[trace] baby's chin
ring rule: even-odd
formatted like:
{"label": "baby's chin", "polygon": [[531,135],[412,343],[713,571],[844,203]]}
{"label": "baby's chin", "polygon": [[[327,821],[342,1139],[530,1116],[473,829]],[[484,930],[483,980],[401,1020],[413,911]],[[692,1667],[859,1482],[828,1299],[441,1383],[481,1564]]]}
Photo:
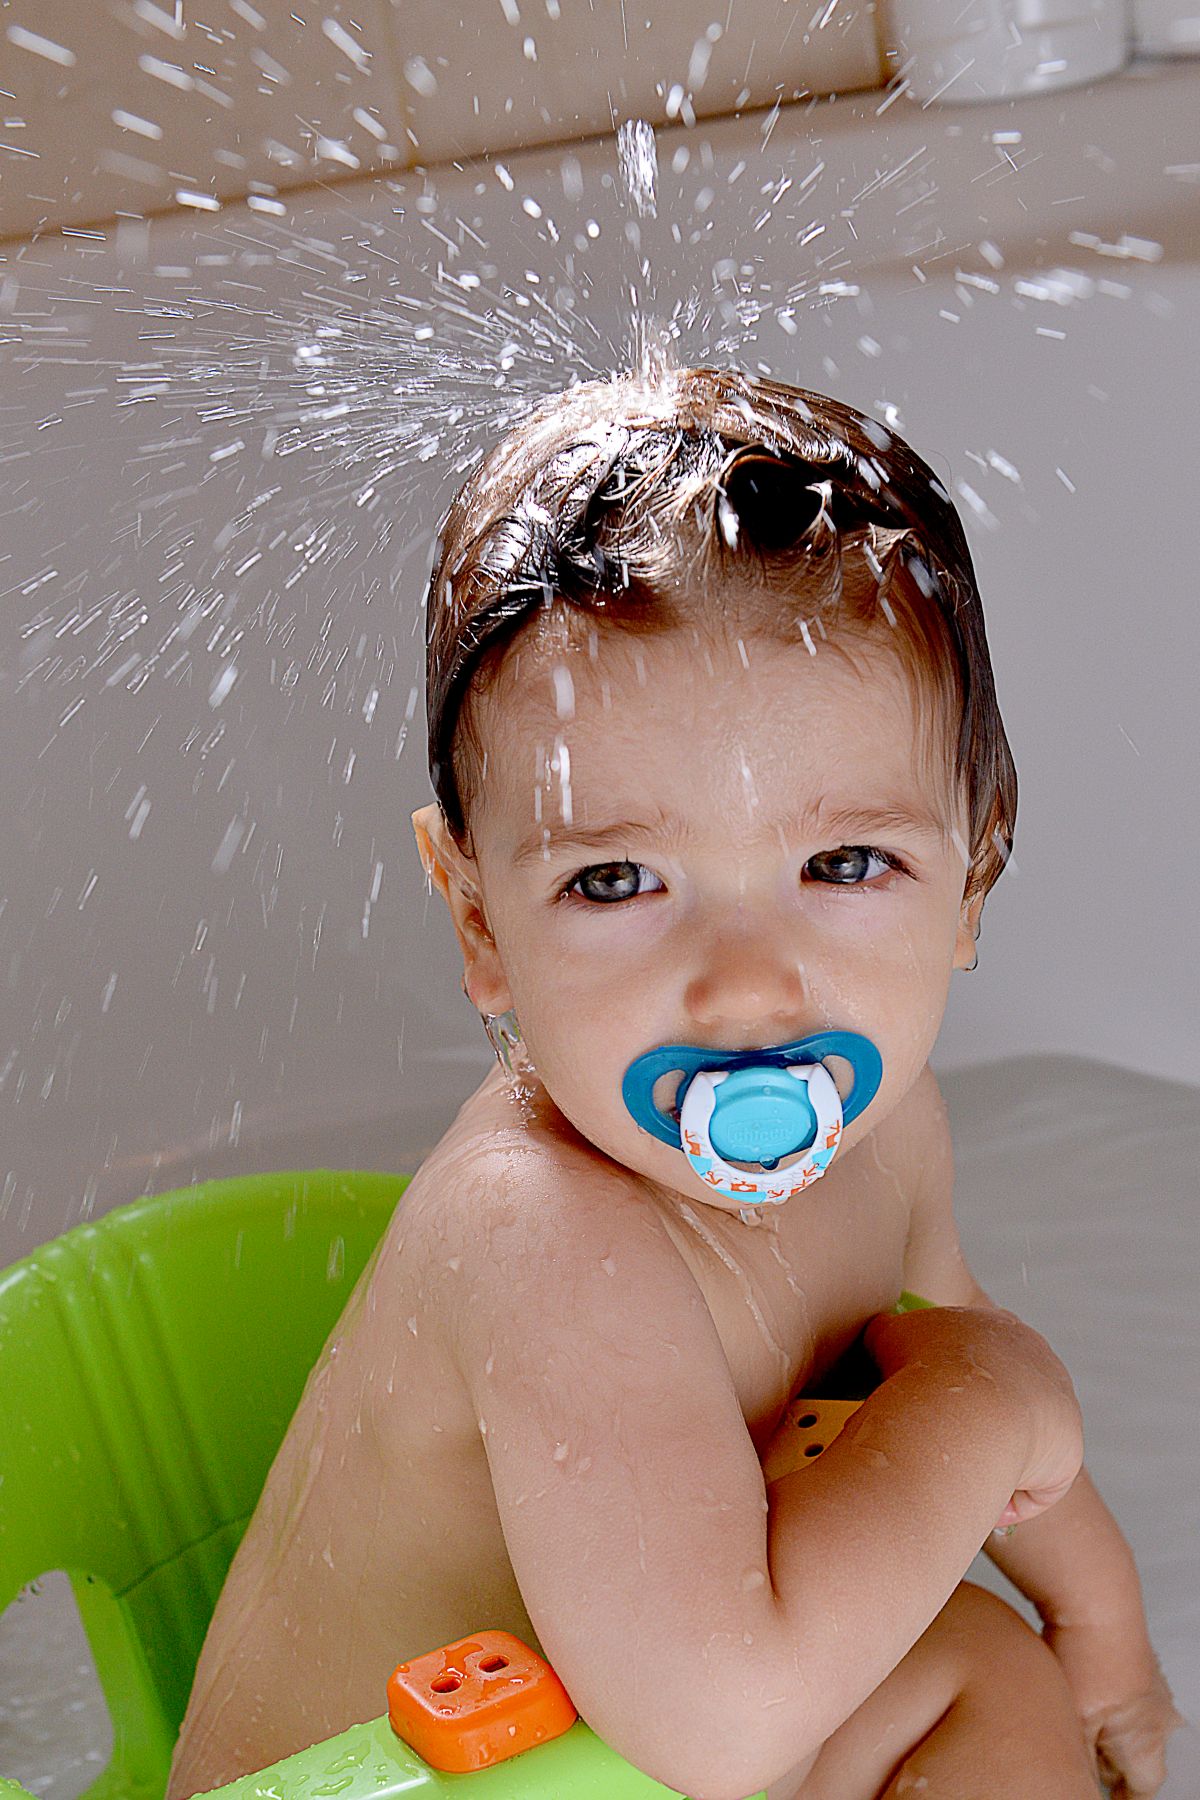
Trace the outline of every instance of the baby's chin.
{"label": "baby's chin", "polygon": [[669,1186],[660,1182],[645,1182],[655,1204],[674,1215],[686,1208],[710,1219],[719,1214],[736,1224],[745,1224],[751,1228],[775,1226],[798,1201],[803,1201],[812,1188],[781,1202],[740,1200],[707,1187],[702,1181]]}
{"label": "baby's chin", "polygon": [[[671,1171],[671,1177],[640,1175],[640,1180],[662,1203],[678,1210],[679,1203],[700,1204],[746,1223],[758,1223],[771,1218],[778,1218],[805,1205],[814,1195],[823,1200],[828,1192],[828,1175],[842,1167],[858,1145],[871,1135],[877,1123],[872,1105],[850,1125],[844,1128],[836,1154],[823,1173],[805,1187],[797,1189],[784,1200],[755,1199],[752,1194],[743,1198],[718,1191],[692,1170],[683,1154],[679,1153],[680,1168]],[[762,1175],[761,1167],[753,1166],[745,1171],[749,1175]],[[793,1165],[803,1159],[798,1152],[792,1160]],[[787,1167],[779,1172],[786,1176]]]}
{"label": "baby's chin", "polygon": [[[825,1175],[781,1201],[738,1196],[719,1191],[697,1174],[682,1151],[654,1141],[630,1122],[603,1117],[603,1124],[592,1125],[608,1142],[600,1142],[585,1129],[580,1129],[558,1105],[542,1079],[530,1071],[520,1076],[495,1068],[488,1078],[520,1102],[519,1111],[525,1124],[579,1150],[582,1146],[601,1164],[608,1164],[615,1178],[635,1181],[654,1202],[677,1214],[682,1205],[699,1206],[751,1225],[782,1216],[787,1208],[804,1203],[826,1179]],[[870,1134],[876,1123],[873,1104],[849,1126],[845,1127],[831,1169],[842,1163],[858,1142]],[[762,1175],[761,1166],[750,1166],[746,1175]],[[800,1152],[791,1159],[792,1164],[803,1160]],[[626,1124],[635,1136],[628,1142]],[[652,1161],[653,1169],[638,1164]]]}

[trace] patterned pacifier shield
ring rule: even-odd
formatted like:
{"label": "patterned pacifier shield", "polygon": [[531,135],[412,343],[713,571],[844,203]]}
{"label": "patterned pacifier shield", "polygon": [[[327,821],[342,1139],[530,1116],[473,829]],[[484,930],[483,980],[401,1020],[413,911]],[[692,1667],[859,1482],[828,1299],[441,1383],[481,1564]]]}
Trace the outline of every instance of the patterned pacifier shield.
{"label": "patterned pacifier shield", "polygon": [[[837,1151],[844,1125],[864,1109],[878,1090],[883,1062],[872,1041],[857,1033],[832,1031],[814,1034],[785,1045],[727,1055],[689,1045],[666,1045],[636,1058],[625,1073],[622,1090],[627,1109],[643,1129],[682,1150],[706,1187],[745,1204],[780,1204],[821,1177]],[[854,1070],[854,1083],[844,1105],[822,1058],[831,1054],[848,1059]],[[676,1116],[665,1113],[652,1096],[660,1077],[676,1071],[684,1076],[676,1092]],[[783,1170],[778,1165],[789,1156],[800,1158]],[[758,1169],[736,1166],[758,1163]]]}

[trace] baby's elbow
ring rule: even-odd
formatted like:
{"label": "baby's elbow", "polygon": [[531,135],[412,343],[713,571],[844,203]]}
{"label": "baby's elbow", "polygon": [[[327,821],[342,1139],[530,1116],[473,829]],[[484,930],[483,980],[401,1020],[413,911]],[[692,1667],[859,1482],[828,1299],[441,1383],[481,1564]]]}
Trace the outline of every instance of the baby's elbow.
{"label": "baby's elbow", "polygon": [[661,1758],[646,1759],[640,1764],[641,1772],[675,1794],[687,1796],[689,1800],[744,1800],[763,1792],[766,1784],[755,1774],[748,1773],[750,1759],[739,1757],[729,1758],[727,1745],[699,1751],[693,1744],[682,1758],[671,1753]]}
{"label": "baby's elbow", "polygon": [[768,1765],[762,1754],[762,1746],[751,1737],[738,1744],[729,1733],[705,1752],[697,1753],[694,1747],[684,1758],[669,1757],[660,1768],[643,1770],[675,1793],[688,1796],[688,1800],[745,1800],[763,1793],[770,1783],[793,1768],[799,1759],[789,1758],[784,1767],[777,1769]]}
{"label": "baby's elbow", "polygon": [[[760,1793],[805,1762],[805,1731],[795,1717],[795,1707],[773,1705],[762,1697],[780,1690],[768,1682],[748,1679],[740,1688],[740,1703],[712,1709],[703,1720],[693,1719],[687,1728],[663,1735],[664,1720],[659,1719],[652,1746],[643,1743],[643,1754],[630,1754],[633,1745],[622,1749],[627,1759],[665,1787],[692,1800],[745,1800]],[[781,1738],[785,1713],[794,1729]]]}

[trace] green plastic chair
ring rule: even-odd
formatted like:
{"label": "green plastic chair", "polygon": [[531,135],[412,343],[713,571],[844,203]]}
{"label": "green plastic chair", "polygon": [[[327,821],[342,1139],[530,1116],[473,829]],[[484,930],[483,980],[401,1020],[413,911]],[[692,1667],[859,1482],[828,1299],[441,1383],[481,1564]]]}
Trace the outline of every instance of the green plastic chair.
{"label": "green plastic chair", "polygon": [[[319,1170],[235,1177],[136,1201],[68,1232],[0,1273],[0,1611],[38,1576],[57,1569],[68,1573],[112,1722],[112,1760],[79,1800],[161,1800],[199,1654],[227,1570],[312,1368],[412,1176]],[[1,1781],[11,1799],[23,1790]]]}

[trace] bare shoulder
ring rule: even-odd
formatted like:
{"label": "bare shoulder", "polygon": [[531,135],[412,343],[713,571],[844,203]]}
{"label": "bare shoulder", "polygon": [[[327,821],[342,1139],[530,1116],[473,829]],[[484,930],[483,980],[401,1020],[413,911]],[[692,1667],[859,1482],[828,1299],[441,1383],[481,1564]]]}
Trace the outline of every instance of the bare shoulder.
{"label": "bare shoulder", "polygon": [[[599,1279],[614,1309],[631,1303],[634,1292],[646,1298],[646,1283],[678,1281],[681,1287],[694,1287],[693,1279],[639,1178],[571,1133],[558,1133],[502,1104],[492,1105],[480,1094],[481,1104],[465,1115],[421,1167],[405,1195],[412,1198],[406,1225],[405,1257],[410,1277],[420,1286],[422,1305],[461,1344],[461,1310],[499,1292],[522,1294],[548,1309],[582,1300],[586,1289]],[[624,1277],[634,1261],[646,1265],[646,1281],[611,1281],[607,1272],[619,1261]]]}

